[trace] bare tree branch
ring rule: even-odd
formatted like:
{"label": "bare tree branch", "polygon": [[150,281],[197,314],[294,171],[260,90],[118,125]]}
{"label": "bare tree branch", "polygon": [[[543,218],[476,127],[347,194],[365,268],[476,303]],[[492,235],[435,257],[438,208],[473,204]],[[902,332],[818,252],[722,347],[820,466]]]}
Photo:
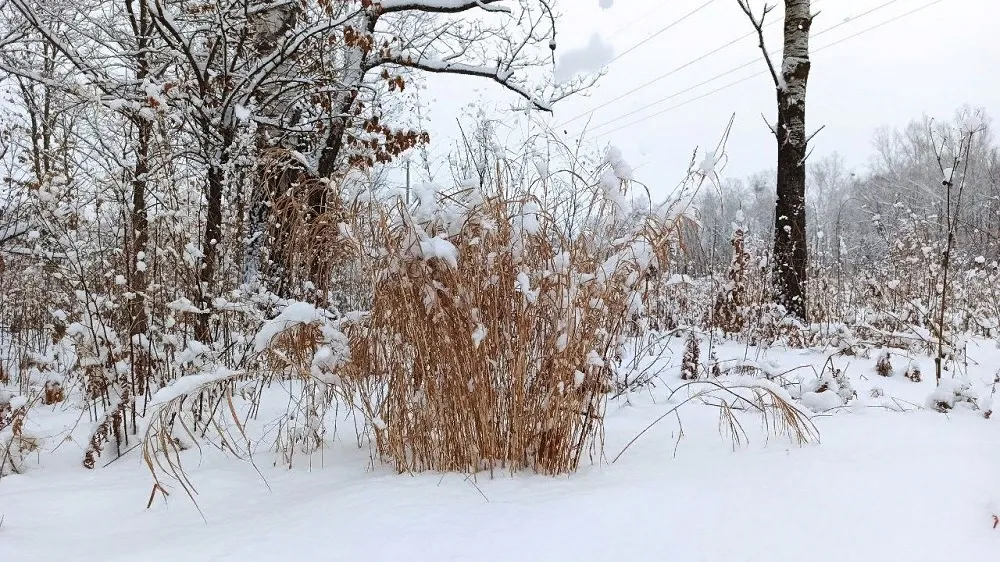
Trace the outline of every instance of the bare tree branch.
{"label": "bare tree branch", "polygon": [[749,0],[737,0],[738,5],[750,20],[758,36],[758,46],[762,53],[773,81],[776,88],[780,88],[783,83],[771,59],[765,44],[763,30],[766,17],[775,7],[775,5],[765,5],[759,18],[755,16],[749,4]]}
{"label": "bare tree branch", "polygon": [[434,60],[419,59],[415,60],[395,56],[378,60],[372,67],[388,64],[411,68],[427,72],[483,77],[494,81],[531,103],[537,109],[548,112],[552,112],[551,103],[539,99],[524,87],[512,81],[512,72],[498,67],[483,67],[465,64]]}

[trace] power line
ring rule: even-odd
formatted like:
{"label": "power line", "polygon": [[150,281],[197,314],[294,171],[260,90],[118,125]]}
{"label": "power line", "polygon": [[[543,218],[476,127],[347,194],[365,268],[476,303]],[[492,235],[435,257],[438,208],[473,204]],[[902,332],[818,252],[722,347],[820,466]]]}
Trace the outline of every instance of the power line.
{"label": "power line", "polygon": [[[739,42],[752,36],[756,35],[756,31],[751,31],[724,44],[708,52],[646,82],[616,97],[601,103],[605,106],[620,100],[676,73],[721,51]],[[581,118],[591,114],[595,110],[591,109],[583,112],[557,125],[556,128],[560,128]],[[773,19],[764,26],[769,27],[781,21],[777,19]],[[816,0],[815,4],[822,0]]]}
{"label": "power line", "polygon": [[632,20],[611,33],[608,37],[612,38],[617,36],[624,31],[637,23],[646,19],[646,16],[654,12],[672,0],[663,0],[658,3],[652,8],[644,12],[637,18]]}
{"label": "power line", "polygon": [[651,40],[672,28],[716,2],[718,0],[708,0],[693,10],[689,12],[680,18],[670,23],[644,39],[611,59],[607,64],[613,63],[626,55],[634,51]]}
{"label": "power line", "polygon": [[[766,74],[769,71],[760,71],[754,74],[735,81],[701,95],[639,119],[598,134],[593,137],[597,138],[608,135],[619,130],[644,122],[649,119],[656,117],[689,104],[753,78]],[[945,0],[934,0],[928,3],[875,25],[862,30],[816,49],[812,50],[812,54],[819,52],[899,20],[903,18],[940,3]]]}
{"label": "power line", "polygon": [[[750,32],[723,45],[701,56],[681,65],[626,92],[601,104],[605,106],[620,100],[628,96],[676,73],[692,65],[705,59],[734,44],[755,34],[757,32]],[[583,112],[557,125],[557,129],[576,121],[588,115],[592,114],[594,109]],[[767,25],[774,24],[777,20],[774,20]]]}
{"label": "power line", "polygon": [[[617,122],[674,98],[689,92],[714,81],[744,69],[762,61],[764,57],[759,57],[729,69],[699,83],[661,98],[656,101],[589,128],[592,130],[598,129]],[[881,4],[857,15],[835,24],[812,35],[811,38],[819,37],[826,33],[833,31],[858,19],[869,15],[900,1],[898,0],[889,0]],[[780,53],[781,49],[776,49],[768,53],[772,55]],[[633,92],[627,92],[615,100],[631,94]],[[633,89],[637,91],[646,85]],[[558,126],[565,125],[568,121]]]}

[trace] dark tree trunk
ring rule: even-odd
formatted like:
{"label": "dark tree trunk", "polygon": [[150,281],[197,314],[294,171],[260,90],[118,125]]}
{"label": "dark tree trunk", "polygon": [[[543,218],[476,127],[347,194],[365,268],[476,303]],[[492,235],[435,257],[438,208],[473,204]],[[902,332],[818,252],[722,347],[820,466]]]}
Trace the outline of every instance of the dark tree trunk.
{"label": "dark tree trunk", "polygon": [[[136,160],[132,185],[132,196],[130,218],[133,238],[131,279],[130,284],[135,297],[129,302],[129,336],[145,335],[148,330],[146,307],[147,276],[145,270],[138,265],[140,252],[144,254],[148,252],[148,232],[147,199],[153,129],[152,122],[140,115],[133,117],[133,122],[137,128]],[[131,26],[137,42],[136,61],[136,82],[142,84],[149,76],[148,50],[150,46],[151,23],[148,12],[148,6],[144,3],[137,3],[138,11],[128,4]],[[133,380],[132,397],[143,394],[148,376],[148,365],[144,354],[133,354]],[[132,408],[133,426],[135,426],[135,409]]]}
{"label": "dark tree trunk", "polygon": [[[222,240],[222,208],[225,177],[225,167],[229,159],[229,154],[235,135],[231,129],[227,129],[222,132],[223,137],[219,152],[210,162],[207,177],[207,209],[204,236],[202,243],[203,260],[198,276],[201,307],[211,312],[211,302],[215,284],[215,278],[219,260],[218,248]],[[200,314],[195,327],[195,338],[202,342],[210,342],[210,313]],[[206,139],[211,138],[210,124],[206,122],[203,126],[203,133]]]}
{"label": "dark tree trunk", "polygon": [[784,50],[777,88],[778,119],[775,134],[777,139],[778,153],[773,266],[775,301],[801,320],[807,320],[806,300],[807,256],[805,192],[806,178],[806,160],[808,153],[808,138],[805,125],[807,83],[811,64],[809,58],[809,35],[812,19],[809,0],[785,0]]}

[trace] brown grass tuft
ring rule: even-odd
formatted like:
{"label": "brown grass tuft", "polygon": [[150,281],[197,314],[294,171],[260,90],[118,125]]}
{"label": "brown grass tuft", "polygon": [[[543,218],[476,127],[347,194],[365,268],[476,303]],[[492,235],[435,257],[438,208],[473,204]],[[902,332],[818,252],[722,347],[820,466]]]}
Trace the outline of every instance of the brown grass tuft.
{"label": "brown grass tuft", "polygon": [[[635,301],[642,298],[642,282],[664,261],[672,232],[668,224],[651,220],[633,233],[606,244],[602,228],[571,238],[560,236],[539,210],[536,227],[522,229],[518,217],[533,206],[532,200],[496,196],[461,208],[465,219],[450,232],[434,221],[421,224],[405,209],[399,222],[384,216],[376,236],[389,251],[369,264],[375,281],[373,306],[367,321],[351,330],[352,358],[345,377],[373,425],[377,455],[402,471],[533,470],[544,474],[571,473],[603,433],[602,417],[619,344],[636,319]],[[430,246],[446,238],[459,257],[429,253]]]}

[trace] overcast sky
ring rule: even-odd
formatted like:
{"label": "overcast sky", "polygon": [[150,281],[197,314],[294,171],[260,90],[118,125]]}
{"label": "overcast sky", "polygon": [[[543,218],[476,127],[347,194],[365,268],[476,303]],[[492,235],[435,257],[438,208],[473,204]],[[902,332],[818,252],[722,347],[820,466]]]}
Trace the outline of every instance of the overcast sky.
{"label": "overcast sky", "polygon": [[[611,9],[601,9],[599,0],[560,0],[559,42],[557,56],[586,45],[596,33],[613,46],[617,55],[656,35],[609,65],[605,76],[588,95],[558,103],[552,121],[557,124],[591,111],[589,142],[619,146],[639,177],[657,193],[665,193],[683,177],[693,147],[716,144],[732,112],[737,115],[727,151],[729,159],[723,175],[742,176],[774,166],[776,148],[760,114],[773,121],[776,113],[773,86],[765,73],[714,93],[710,92],[767,69],[761,61],[697,87],[691,87],[760,57],[754,37],[748,37],[621,99],[612,101],[626,92],[688,63],[752,31],[735,0],[716,0],[667,30],[662,29],[702,6],[708,0],[614,0]],[[937,0],[870,0],[813,0],[813,12],[820,12],[813,24],[813,61],[807,101],[807,125],[810,130],[826,125],[813,142],[816,157],[839,151],[853,167],[865,165],[875,131],[880,125],[899,126],[924,114],[948,120],[963,103],[985,107],[992,116],[1000,115],[1000,80],[996,77],[1000,60],[999,6],[997,0]],[[514,101],[498,86],[468,79],[436,76],[429,80],[424,102],[429,105],[434,156],[444,155],[457,130],[455,119],[464,104]],[[770,48],[781,48],[781,24],[767,28]],[[572,139],[588,121],[582,118],[561,127]],[[891,20],[923,6],[928,6],[895,21]],[[882,27],[849,37],[886,21]],[[780,7],[769,17],[781,19]],[[757,10],[762,0],[750,0]],[[861,14],[889,2],[866,16]]]}

